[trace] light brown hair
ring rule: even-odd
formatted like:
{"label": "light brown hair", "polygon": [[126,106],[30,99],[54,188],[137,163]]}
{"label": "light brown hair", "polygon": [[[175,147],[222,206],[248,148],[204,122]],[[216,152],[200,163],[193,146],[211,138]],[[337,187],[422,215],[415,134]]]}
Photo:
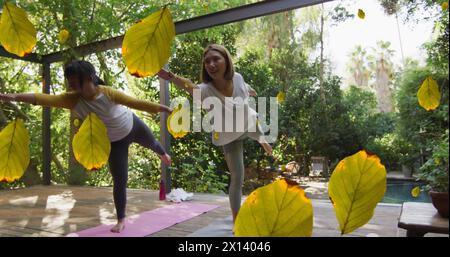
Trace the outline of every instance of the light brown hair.
{"label": "light brown hair", "polygon": [[209,75],[205,67],[205,55],[210,51],[215,51],[221,54],[224,59],[225,59],[226,63],[226,69],[224,74],[224,78],[227,80],[232,80],[234,76],[234,67],[233,62],[231,56],[229,52],[224,46],[217,44],[211,44],[206,47],[203,52],[202,59],[201,79],[203,83],[207,83],[212,81],[212,79]]}

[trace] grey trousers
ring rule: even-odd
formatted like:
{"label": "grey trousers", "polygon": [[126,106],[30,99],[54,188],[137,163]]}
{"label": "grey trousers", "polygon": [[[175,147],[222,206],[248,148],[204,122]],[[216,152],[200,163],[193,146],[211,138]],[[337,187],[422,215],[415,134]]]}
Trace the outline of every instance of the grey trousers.
{"label": "grey trousers", "polygon": [[244,180],[244,170],[243,147],[243,138],[241,138],[223,146],[224,155],[228,168],[230,172],[230,177],[229,196],[230,206],[233,212],[237,214],[240,208],[241,204],[242,192],[242,188]]}
{"label": "grey trousers", "polygon": [[261,129],[255,132],[246,132],[236,140],[227,144],[223,146],[224,155],[230,174],[229,199],[232,212],[237,214],[240,208],[241,204],[242,192],[242,188],[244,180],[244,165],[243,146],[243,142],[246,138],[250,138],[259,142],[264,134],[262,134]]}

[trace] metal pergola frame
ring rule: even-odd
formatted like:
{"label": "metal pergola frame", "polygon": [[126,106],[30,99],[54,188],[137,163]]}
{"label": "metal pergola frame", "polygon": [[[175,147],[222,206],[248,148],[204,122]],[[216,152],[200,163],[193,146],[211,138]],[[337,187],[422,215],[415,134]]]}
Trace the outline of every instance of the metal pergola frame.
{"label": "metal pergola frame", "polygon": [[[221,11],[180,21],[175,23],[175,30],[177,35],[217,26],[224,25],[236,22],[305,7],[327,2],[334,0],[267,0]],[[49,94],[51,82],[50,71],[52,63],[64,61],[63,56],[70,50],[65,50],[43,55],[39,55],[32,53],[24,57],[20,57],[10,53],[0,46],[0,56],[35,63],[41,64],[43,68],[43,93]],[[43,107],[42,118],[43,161],[42,165],[43,179],[43,185],[51,185],[51,135],[50,131],[51,121],[51,116],[50,107]],[[71,48],[80,56],[86,56],[97,52],[101,52],[122,47],[123,35]],[[161,128],[161,135],[160,142],[167,151],[170,146],[169,134],[165,125],[167,117],[167,113],[162,113],[160,120]],[[168,82],[160,78],[160,104],[169,105],[169,97]],[[166,192],[170,192],[171,188],[171,182],[170,175],[166,166],[162,163],[162,178],[166,186]]]}

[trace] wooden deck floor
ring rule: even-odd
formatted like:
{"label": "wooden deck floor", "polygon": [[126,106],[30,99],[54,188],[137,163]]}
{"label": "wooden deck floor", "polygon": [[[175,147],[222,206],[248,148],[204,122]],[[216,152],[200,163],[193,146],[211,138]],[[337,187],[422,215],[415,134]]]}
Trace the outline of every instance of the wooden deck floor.
{"label": "wooden deck floor", "polygon": [[[15,190],[0,190],[0,236],[12,237],[17,236],[34,236],[59,237],[70,233],[104,224],[113,224],[115,220],[115,214],[111,188],[60,186],[36,186],[28,188]],[[183,237],[207,226],[214,221],[226,218],[230,215],[228,196],[196,193],[193,200],[194,202],[220,205],[220,207],[191,219],[150,235],[152,237]],[[374,216],[368,224],[352,233],[348,236],[366,236],[371,233],[380,236],[404,236],[406,231],[397,228],[397,223],[400,212],[400,205],[381,204],[376,208]],[[331,203],[327,200],[313,200],[314,214],[314,223],[313,236],[340,236],[336,219]],[[128,216],[167,205],[172,203],[158,200],[158,191],[128,189],[127,213]]]}
{"label": "wooden deck floor", "polygon": [[[63,236],[70,233],[97,226],[101,224],[115,224],[115,211],[112,196],[112,188],[83,187],[53,186],[35,186],[29,188],[14,190],[8,190],[0,191],[0,236],[39,236],[54,237]],[[228,197],[203,194],[195,194],[194,202],[220,205],[220,207],[179,224],[153,234],[150,236],[185,236],[219,218],[223,218],[229,215],[228,204]],[[127,212],[128,216],[172,204],[165,201],[159,201],[159,191],[127,189]]]}

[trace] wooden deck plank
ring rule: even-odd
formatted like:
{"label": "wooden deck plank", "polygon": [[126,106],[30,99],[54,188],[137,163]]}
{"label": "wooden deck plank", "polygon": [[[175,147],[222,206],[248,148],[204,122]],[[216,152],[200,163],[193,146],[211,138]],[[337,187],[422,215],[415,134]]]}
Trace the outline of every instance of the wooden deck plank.
{"label": "wooden deck plank", "polygon": [[11,226],[2,226],[4,227],[0,227],[0,234],[9,234],[16,237],[34,237],[38,236],[51,237],[58,237],[63,236],[63,235],[59,233],[55,233],[38,229],[32,229],[27,227]]}
{"label": "wooden deck plank", "polygon": [[[116,218],[112,195],[112,188],[106,188],[67,186],[37,186],[15,190],[0,190],[0,236],[61,236],[103,224],[113,224]],[[209,225],[213,222],[231,216],[228,195],[219,195],[196,193],[192,202],[219,205],[216,209],[152,234],[148,237],[183,237]],[[405,232],[397,228],[397,224],[401,209],[401,205],[392,205],[379,204],[375,210],[374,216],[369,223],[347,236],[366,236],[371,233],[381,236],[403,236]],[[314,217],[314,223],[313,236],[340,236],[339,228],[332,205],[328,200],[313,199]],[[127,194],[127,215],[129,216],[172,204],[165,201],[159,201],[159,191],[128,189]]]}
{"label": "wooden deck plank", "polygon": [[[80,187],[66,186],[37,186],[16,190],[0,190],[0,235],[11,236],[60,236],[81,230],[97,226],[101,224],[113,224],[116,220],[111,188]],[[155,234],[162,236],[170,235],[179,236],[191,233],[218,217],[224,212],[228,212],[228,197],[204,194],[195,194],[194,201],[200,203],[224,205],[209,212],[166,229]],[[159,201],[159,191],[128,189],[127,194],[127,216],[173,204],[165,201]]]}

